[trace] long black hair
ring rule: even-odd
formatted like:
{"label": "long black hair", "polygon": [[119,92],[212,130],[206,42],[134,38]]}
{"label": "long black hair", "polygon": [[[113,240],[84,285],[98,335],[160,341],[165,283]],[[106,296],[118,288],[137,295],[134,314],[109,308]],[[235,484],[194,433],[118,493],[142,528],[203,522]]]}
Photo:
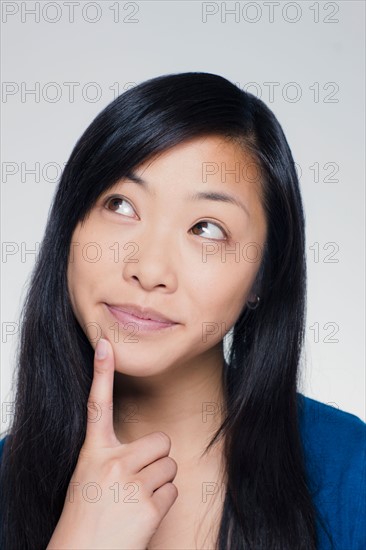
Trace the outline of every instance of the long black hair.
{"label": "long black hair", "polygon": [[226,392],[226,413],[223,423],[210,444],[223,435],[227,486],[217,544],[218,549],[289,550],[315,550],[317,543],[317,514],[308,483],[298,418],[298,397],[299,367],[305,332],[306,290],[305,224],[298,179],[293,158],[282,128],[271,110],[259,99],[218,75],[200,72],[189,72],[159,76],[133,87],[115,99],[94,119],[75,145],[59,182],[48,217],[46,228],[21,314],[19,346],[17,350],[15,411],[4,449],[0,478],[1,548],[8,550],[43,550],[50,540],[63,508],[67,488],[86,434],[87,404],[93,373],[94,350],[73,313],[67,286],[67,267],[72,234],[77,223],[84,220],[100,195],[145,160],[190,138],[206,135],[215,135],[233,138],[254,155],[260,171],[268,233],[255,288],[261,299],[257,309],[244,308],[233,328],[228,360],[223,373],[223,381]]}

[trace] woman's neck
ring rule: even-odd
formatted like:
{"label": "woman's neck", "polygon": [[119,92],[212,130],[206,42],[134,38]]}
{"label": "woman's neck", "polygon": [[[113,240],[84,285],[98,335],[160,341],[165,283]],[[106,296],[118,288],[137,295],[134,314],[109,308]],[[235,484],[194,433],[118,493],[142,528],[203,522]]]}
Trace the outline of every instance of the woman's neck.
{"label": "woman's neck", "polygon": [[115,371],[114,392],[114,426],[116,434],[121,443],[129,443],[153,431],[163,431],[171,438],[170,455],[182,463],[196,462],[219,427],[223,419],[224,405],[222,379],[225,358],[219,353],[213,358],[212,354],[208,357],[200,357],[183,365],[176,366],[168,371],[151,377],[131,377]]}

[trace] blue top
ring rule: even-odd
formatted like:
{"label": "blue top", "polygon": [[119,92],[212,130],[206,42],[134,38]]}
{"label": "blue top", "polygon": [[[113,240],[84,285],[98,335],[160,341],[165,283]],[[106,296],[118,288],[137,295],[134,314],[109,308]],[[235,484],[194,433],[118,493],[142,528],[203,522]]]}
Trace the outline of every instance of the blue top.
{"label": "blue top", "polygon": [[[307,474],[313,501],[325,521],[334,541],[334,550],[366,550],[366,423],[355,415],[310,398],[298,393],[300,406],[299,413],[301,435],[305,450]],[[319,546],[317,550],[331,550],[331,544],[318,521]],[[5,439],[0,440],[0,460]]]}

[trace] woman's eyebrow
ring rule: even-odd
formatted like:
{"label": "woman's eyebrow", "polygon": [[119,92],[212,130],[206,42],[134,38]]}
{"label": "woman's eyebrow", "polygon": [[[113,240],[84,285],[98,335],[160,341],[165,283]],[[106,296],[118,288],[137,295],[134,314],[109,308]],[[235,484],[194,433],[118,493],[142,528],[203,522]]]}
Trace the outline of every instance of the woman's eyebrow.
{"label": "woman's eyebrow", "polygon": [[[233,204],[244,210],[248,217],[250,217],[250,213],[244,203],[239,199],[229,194],[220,192],[209,192],[198,192],[194,194],[189,195],[185,198],[188,200],[205,200],[218,201]],[[147,191],[151,194],[155,195],[154,194],[149,186],[149,183],[143,179],[133,172],[129,172],[124,178],[138,184]]]}

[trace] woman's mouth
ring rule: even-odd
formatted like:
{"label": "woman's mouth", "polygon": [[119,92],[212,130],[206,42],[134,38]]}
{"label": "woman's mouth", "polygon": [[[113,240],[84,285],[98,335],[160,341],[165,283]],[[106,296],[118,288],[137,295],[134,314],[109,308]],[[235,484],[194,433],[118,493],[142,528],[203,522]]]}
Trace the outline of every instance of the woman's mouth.
{"label": "woman's mouth", "polygon": [[108,310],[114,318],[122,324],[123,328],[127,329],[132,325],[138,328],[138,332],[144,332],[159,331],[168,329],[179,325],[178,323],[153,320],[149,319],[143,319],[136,316],[131,313],[123,311],[117,308],[107,304],[105,304]]}

